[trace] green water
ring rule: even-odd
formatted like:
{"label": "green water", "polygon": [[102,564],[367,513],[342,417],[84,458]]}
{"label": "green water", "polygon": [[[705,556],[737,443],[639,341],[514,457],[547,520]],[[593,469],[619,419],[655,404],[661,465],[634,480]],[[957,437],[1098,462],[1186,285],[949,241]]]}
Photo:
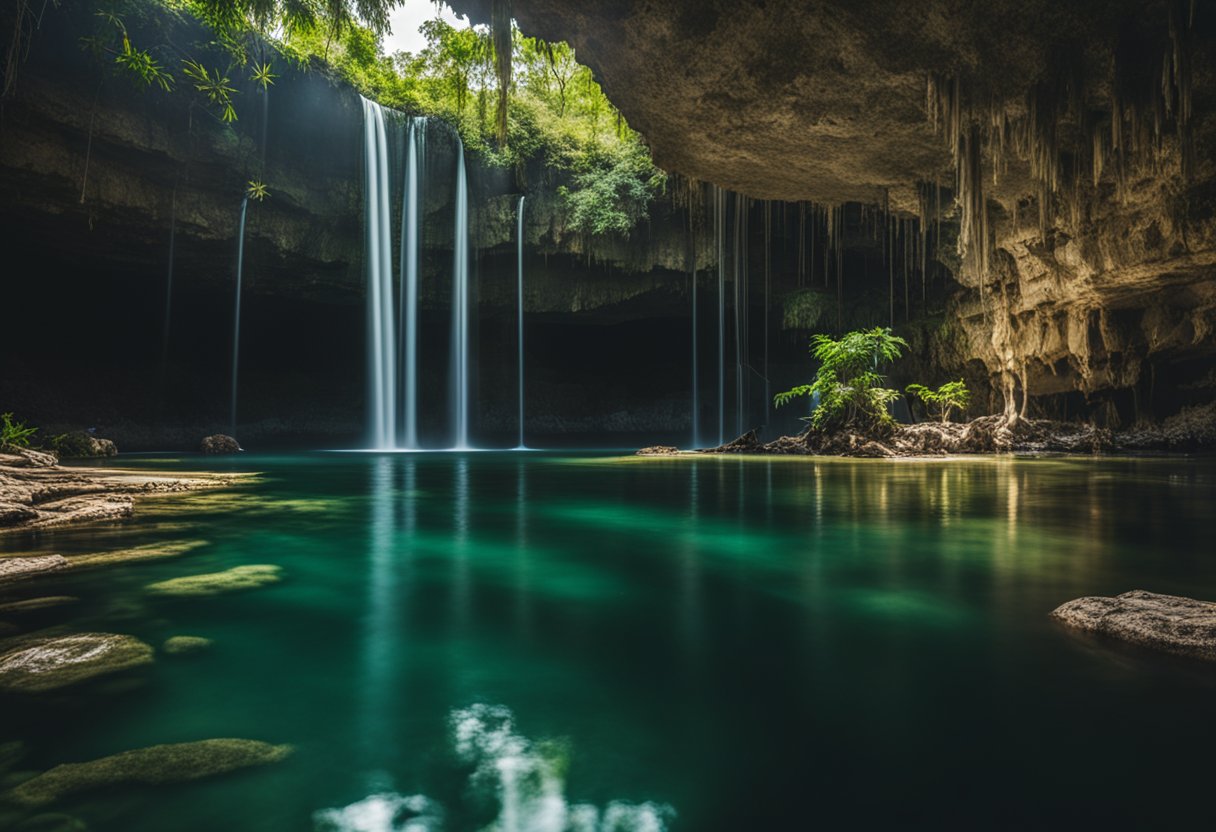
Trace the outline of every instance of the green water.
{"label": "green water", "polygon": [[[1203,666],[1079,638],[1050,622],[1048,612],[1068,598],[1140,588],[1216,599],[1216,557],[1209,518],[1216,499],[1216,463],[1202,460],[977,460],[923,462],[706,459],[642,460],[583,455],[473,453],[396,455],[318,454],[222,462],[264,475],[226,496],[193,495],[123,525],[60,531],[32,541],[0,537],[0,550],[39,548],[67,554],[165,540],[204,540],[207,544],[182,558],[95,571],[23,588],[24,595],[78,594],[72,627],[134,634],[158,646],[169,635],[205,635],[215,646],[195,658],[165,656],[132,676],[140,685],[94,684],[66,696],[0,700],[0,739],[24,738],[33,750],[21,767],[39,769],[157,743],[232,736],[293,744],[296,753],[283,763],[210,781],[82,795],[60,806],[103,832],[294,830],[770,830],[862,828],[1165,827],[1208,820],[1214,763],[1216,673]],[[193,600],[152,597],[142,588],[151,582],[250,563],[282,566],[284,582],[241,594]],[[137,464],[182,469],[214,462],[147,460]]]}

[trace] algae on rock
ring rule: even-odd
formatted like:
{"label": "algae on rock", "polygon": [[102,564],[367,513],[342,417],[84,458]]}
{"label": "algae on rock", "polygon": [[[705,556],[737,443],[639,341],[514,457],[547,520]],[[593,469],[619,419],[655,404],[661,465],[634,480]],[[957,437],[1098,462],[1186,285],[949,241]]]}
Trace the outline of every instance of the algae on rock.
{"label": "algae on rock", "polygon": [[220,738],[191,742],[160,745],[128,751],[91,761],[59,765],[11,789],[4,797],[13,803],[33,807],[49,805],[69,795],[100,788],[131,784],[154,785],[190,781],[223,774],[243,768],[279,762],[292,752],[292,747],[245,739]]}
{"label": "algae on rock", "polygon": [[253,589],[280,581],[281,566],[267,564],[242,565],[222,572],[188,576],[162,581],[148,585],[146,589],[153,594],[180,597],[206,597],[229,592]]}

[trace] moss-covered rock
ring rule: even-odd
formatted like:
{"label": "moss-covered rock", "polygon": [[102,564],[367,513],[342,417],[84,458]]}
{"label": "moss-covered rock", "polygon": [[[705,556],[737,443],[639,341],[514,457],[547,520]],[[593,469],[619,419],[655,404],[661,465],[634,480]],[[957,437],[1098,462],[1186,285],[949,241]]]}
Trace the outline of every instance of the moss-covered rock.
{"label": "moss-covered rock", "polygon": [[149,592],[160,595],[180,597],[206,597],[236,591],[241,591],[253,589],[280,581],[281,567],[275,565],[257,564],[240,566],[222,572],[188,576],[154,583],[147,586]]}
{"label": "moss-covered rock", "polygon": [[194,636],[175,636],[166,640],[161,649],[169,655],[186,655],[198,653],[209,649],[213,643],[211,639]]}
{"label": "moss-covered rock", "polygon": [[51,439],[51,446],[56,452],[60,459],[109,457],[118,455],[115,443],[111,440],[98,438],[85,431],[74,431],[69,433],[56,436]]}
{"label": "moss-covered rock", "polygon": [[124,549],[77,556],[73,556],[70,561],[71,567],[78,568],[118,565],[128,563],[177,557],[207,544],[206,540],[191,540],[166,543],[157,543]]}
{"label": "moss-covered rock", "polygon": [[12,803],[33,807],[49,805],[69,795],[102,788],[126,785],[156,785],[190,781],[218,775],[244,768],[279,762],[292,753],[292,747],[252,740],[224,738],[153,746],[129,751],[87,762],[60,765],[10,790],[4,797]]}
{"label": "moss-covered rock", "polygon": [[153,661],[154,650],[151,646],[132,636],[102,633],[84,633],[66,636],[28,641],[0,655],[0,692],[35,693],[59,689],[101,676],[149,664]]}

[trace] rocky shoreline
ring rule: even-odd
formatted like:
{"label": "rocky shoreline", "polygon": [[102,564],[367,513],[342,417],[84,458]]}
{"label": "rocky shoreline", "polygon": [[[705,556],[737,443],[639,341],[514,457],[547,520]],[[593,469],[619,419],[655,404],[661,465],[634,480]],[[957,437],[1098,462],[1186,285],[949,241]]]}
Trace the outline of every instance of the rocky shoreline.
{"label": "rocky shoreline", "polygon": [[865,458],[900,458],[968,454],[1018,453],[1063,453],[1160,452],[1199,451],[1216,447],[1216,402],[1202,407],[1189,408],[1161,423],[1137,426],[1129,430],[1117,432],[1082,423],[986,416],[964,423],[928,422],[895,426],[884,433],[865,433],[846,429],[833,432],[806,430],[794,436],[783,436],[766,443],[760,441],[754,429],[727,444],[688,452],[669,446],[654,446],[638,450],[638,456],[668,456],[698,454],[740,454],[834,456]]}
{"label": "rocky shoreline", "polygon": [[[182,476],[111,469],[60,466],[54,455],[22,448],[0,447],[0,535],[43,530],[76,523],[122,519],[132,515],[136,499],[142,495],[195,491],[231,485],[239,477],[207,473]],[[0,581],[4,580],[3,566],[0,561]]]}

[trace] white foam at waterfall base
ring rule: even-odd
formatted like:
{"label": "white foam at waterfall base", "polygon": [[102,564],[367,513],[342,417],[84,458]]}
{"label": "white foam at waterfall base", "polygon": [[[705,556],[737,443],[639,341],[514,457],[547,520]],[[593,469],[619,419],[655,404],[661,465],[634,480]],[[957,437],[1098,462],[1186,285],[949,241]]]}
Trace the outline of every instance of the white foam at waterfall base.
{"label": "white foam at waterfall base", "polygon": [[441,812],[433,802],[421,795],[404,796],[393,793],[380,793],[368,796],[362,800],[339,809],[328,809],[315,813],[314,818],[317,828],[329,832],[437,832],[442,829]]}
{"label": "white foam at waterfall base", "polygon": [[[450,714],[451,741],[458,758],[474,767],[469,783],[475,796],[493,798],[498,804],[498,816],[481,832],[664,832],[676,812],[668,804],[610,801],[604,809],[585,803],[570,804],[565,795],[565,784],[560,772],[564,768],[560,746],[535,743],[516,731],[513,712],[503,705],[477,704]],[[444,828],[442,807],[422,795],[406,796],[393,793],[379,793],[340,809],[327,809],[314,815],[318,829],[327,832],[438,832]]]}

